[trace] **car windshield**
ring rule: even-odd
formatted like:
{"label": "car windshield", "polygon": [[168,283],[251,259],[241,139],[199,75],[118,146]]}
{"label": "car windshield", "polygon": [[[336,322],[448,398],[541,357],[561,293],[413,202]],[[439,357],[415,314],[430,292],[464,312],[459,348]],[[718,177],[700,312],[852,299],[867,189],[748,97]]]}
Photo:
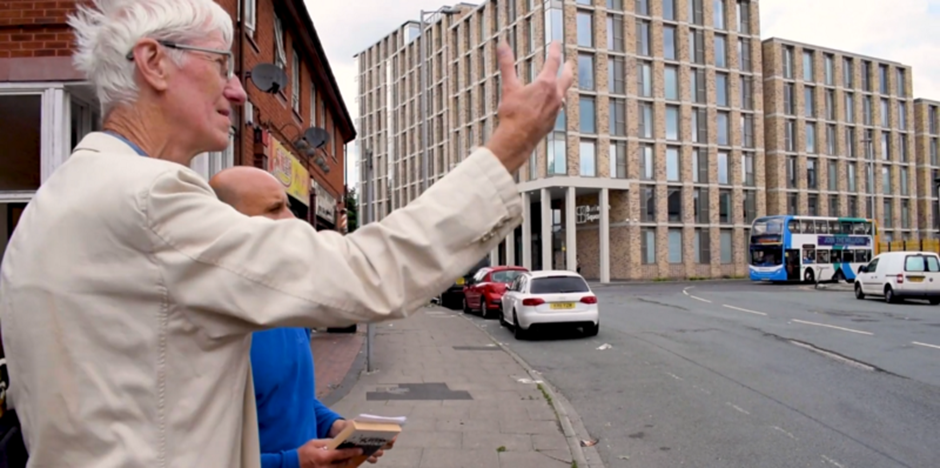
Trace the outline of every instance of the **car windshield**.
{"label": "car windshield", "polygon": [[535,278],[532,282],[530,290],[531,294],[545,294],[564,293],[589,292],[590,290],[587,284],[582,278],[574,276],[553,276],[549,277]]}
{"label": "car windshield", "polygon": [[491,273],[491,281],[501,283],[509,283],[513,282],[516,278],[522,274],[522,271],[516,270],[505,270]]}
{"label": "car windshield", "polygon": [[940,272],[940,264],[936,256],[914,255],[908,255],[905,260],[905,271],[910,272]]}

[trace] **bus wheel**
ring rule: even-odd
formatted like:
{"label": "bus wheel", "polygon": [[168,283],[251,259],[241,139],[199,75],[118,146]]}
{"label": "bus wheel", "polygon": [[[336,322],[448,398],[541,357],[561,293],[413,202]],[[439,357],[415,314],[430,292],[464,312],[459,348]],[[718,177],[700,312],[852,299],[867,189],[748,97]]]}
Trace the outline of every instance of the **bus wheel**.
{"label": "bus wheel", "polygon": [[812,269],[806,269],[805,273],[804,274],[804,281],[808,283],[813,283],[815,278],[814,277],[814,273]]}

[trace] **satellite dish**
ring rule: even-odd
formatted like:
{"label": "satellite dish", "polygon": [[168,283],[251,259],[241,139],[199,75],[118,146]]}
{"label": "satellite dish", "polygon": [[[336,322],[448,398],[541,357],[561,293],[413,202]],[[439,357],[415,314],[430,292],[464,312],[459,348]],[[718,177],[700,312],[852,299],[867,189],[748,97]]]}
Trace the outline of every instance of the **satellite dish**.
{"label": "satellite dish", "polygon": [[323,129],[318,127],[311,127],[304,132],[304,137],[312,148],[319,148],[326,144],[329,140],[329,133]]}
{"label": "satellite dish", "polygon": [[261,90],[266,93],[274,94],[285,87],[288,79],[284,70],[272,64],[264,63],[256,66],[251,70],[250,77],[251,81]]}

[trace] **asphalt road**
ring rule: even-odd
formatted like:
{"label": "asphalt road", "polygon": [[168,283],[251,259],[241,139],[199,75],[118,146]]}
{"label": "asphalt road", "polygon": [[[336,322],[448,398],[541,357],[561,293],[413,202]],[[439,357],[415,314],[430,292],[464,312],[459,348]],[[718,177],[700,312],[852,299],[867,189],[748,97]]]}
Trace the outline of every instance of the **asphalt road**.
{"label": "asphalt road", "polygon": [[804,287],[754,284],[744,281],[609,285],[595,287],[601,307],[601,329],[598,337],[584,338],[567,331],[549,331],[531,341],[517,341],[493,319],[479,323],[539,371],[566,396],[578,412],[608,467],[867,467],[940,467],[940,306],[912,303],[894,305],[875,300],[857,301],[851,292],[816,291]]}

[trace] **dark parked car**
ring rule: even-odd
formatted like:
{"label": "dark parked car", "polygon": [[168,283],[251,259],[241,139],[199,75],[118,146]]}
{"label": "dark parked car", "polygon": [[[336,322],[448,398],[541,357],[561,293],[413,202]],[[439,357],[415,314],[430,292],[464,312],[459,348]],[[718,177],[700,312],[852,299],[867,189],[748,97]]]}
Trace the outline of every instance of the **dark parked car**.
{"label": "dark parked car", "polygon": [[441,293],[440,305],[453,310],[461,310],[463,306],[464,292],[464,287],[475,274],[482,268],[490,266],[489,256],[486,256],[464,275],[456,280],[454,284],[450,286],[447,290]]}

